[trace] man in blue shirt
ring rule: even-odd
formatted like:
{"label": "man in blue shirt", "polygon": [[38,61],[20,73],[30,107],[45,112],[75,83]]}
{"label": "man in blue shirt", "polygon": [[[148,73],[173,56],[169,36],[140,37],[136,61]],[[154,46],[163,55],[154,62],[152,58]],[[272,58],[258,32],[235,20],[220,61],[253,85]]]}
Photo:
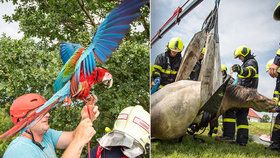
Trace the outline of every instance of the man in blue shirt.
{"label": "man in blue shirt", "polygon": [[[16,157],[25,158],[56,158],[55,149],[66,149],[61,157],[79,157],[85,144],[90,141],[92,137],[96,132],[92,126],[92,122],[97,118],[99,114],[98,107],[92,104],[88,106],[90,106],[93,111],[91,116],[92,120],[90,120],[87,111],[86,106],[82,109],[81,114],[82,118],[81,121],[75,130],[67,132],[65,131],[57,131],[49,127],[48,121],[50,114],[48,113],[43,117],[33,126],[24,132],[23,132],[14,140],[10,144],[6,150],[3,158],[18,158]],[[13,103],[10,109],[10,113],[12,121],[15,125],[22,119],[29,116],[31,114],[46,102],[45,98],[38,94],[33,93],[29,94],[26,94],[17,98]]]}

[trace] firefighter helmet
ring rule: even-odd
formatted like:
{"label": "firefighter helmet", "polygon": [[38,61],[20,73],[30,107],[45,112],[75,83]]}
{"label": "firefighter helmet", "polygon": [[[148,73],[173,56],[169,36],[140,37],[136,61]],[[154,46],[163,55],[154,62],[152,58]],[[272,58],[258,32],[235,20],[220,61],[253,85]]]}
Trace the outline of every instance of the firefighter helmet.
{"label": "firefighter helmet", "polygon": [[168,44],[168,48],[173,51],[178,52],[182,52],[182,51],[184,47],[184,45],[182,41],[179,37],[175,37],[171,39]]}
{"label": "firefighter helmet", "polygon": [[150,145],[150,114],[146,111],[144,110],[142,106],[136,105],[138,106],[131,106],[126,108],[121,111],[114,125],[113,132],[115,131],[119,131],[124,133],[132,137],[139,143],[140,143],[146,153],[148,153],[147,148],[146,150],[147,145]]}
{"label": "firefighter helmet", "polygon": [[280,49],[278,49],[276,53],[276,54],[280,56]]}
{"label": "firefighter helmet", "polygon": [[226,65],[222,64],[221,65],[221,71],[225,71],[226,73],[227,69]]}
{"label": "firefighter helmet", "polygon": [[251,49],[248,47],[244,45],[240,46],[234,51],[234,58],[236,58],[240,56],[246,57],[247,55],[251,54]]}
{"label": "firefighter helmet", "polygon": [[274,19],[279,21],[280,19],[280,2],[279,2],[276,7],[273,14]]}

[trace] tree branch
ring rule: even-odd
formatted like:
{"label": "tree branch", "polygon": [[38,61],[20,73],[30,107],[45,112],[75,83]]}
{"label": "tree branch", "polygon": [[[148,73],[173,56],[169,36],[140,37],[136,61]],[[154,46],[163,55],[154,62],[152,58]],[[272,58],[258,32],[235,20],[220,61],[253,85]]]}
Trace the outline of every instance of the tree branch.
{"label": "tree branch", "polygon": [[78,0],[79,5],[86,15],[90,21],[91,24],[94,28],[95,26],[95,24],[89,12],[85,7],[83,0]]}

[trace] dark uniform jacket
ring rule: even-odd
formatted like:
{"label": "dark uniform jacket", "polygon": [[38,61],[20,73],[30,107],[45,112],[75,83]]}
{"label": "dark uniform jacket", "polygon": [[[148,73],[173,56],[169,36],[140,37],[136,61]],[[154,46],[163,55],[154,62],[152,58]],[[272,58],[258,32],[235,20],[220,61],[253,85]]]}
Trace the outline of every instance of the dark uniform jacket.
{"label": "dark uniform jacket", "polygon": [[191,73],[190,76],[190,80],[192,80],[197,81],[199,77],[200,72],[202,64],[202,59],[200,60],[198,60],[195,66],[194,67],[194,68]]}
{"label": "dark uniform jacket", "polygon": [[177,71],[178,71],[182,60],[181,53],[178,53],[175,57],[171,57],[167,50],[167,52],[160,54],[157,56],[154,64],[154,71],[152,75],[152,79],[153,81],[156,77],[160,77],[161,78],[160,85],[163,86],[164,86],[175,81],[177,73]]}
{"label": "dark uniform jacket", "polygon": [[[277,77],[275,89],[273,95],[274,99],[279,101],[280,95],[279,91],[280,93],[280,75],[278,72],[278,77]],[[274,62],[273,63],[278,66],[280,66],[280,56],[278,55],[276,55],[274,59]]]}
{"label": "dark uniform jacket", "polygon": [[256,60],[253,55],[249,55],[246,57],[245,58],[241,67],[241,72],[239,72],[238,77],[238,84],[245,87],[257,89],[258,85],[258,64]]}

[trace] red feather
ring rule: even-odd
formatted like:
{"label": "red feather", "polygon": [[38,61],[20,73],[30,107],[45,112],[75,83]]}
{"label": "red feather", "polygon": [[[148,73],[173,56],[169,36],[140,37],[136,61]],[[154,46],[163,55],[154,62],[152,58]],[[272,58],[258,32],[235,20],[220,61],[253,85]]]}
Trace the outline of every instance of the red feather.
{"label": "red feather", "polygon": [[[102,82],[103,77],[104,77],[106,72],[109,73],[108,70],[107,70],[103,68],[98,67],[89,75],[84,75],[84,71],[82,69],[80,72],[80,79],[79,86],[75,80],[75,76],[72,77],[71,82],[71,96],[75,98],[83,100],[87,98],[90,93],[90,91],[93,85],[97,84]],[[83,88],[80,88],[81,87]]]}

